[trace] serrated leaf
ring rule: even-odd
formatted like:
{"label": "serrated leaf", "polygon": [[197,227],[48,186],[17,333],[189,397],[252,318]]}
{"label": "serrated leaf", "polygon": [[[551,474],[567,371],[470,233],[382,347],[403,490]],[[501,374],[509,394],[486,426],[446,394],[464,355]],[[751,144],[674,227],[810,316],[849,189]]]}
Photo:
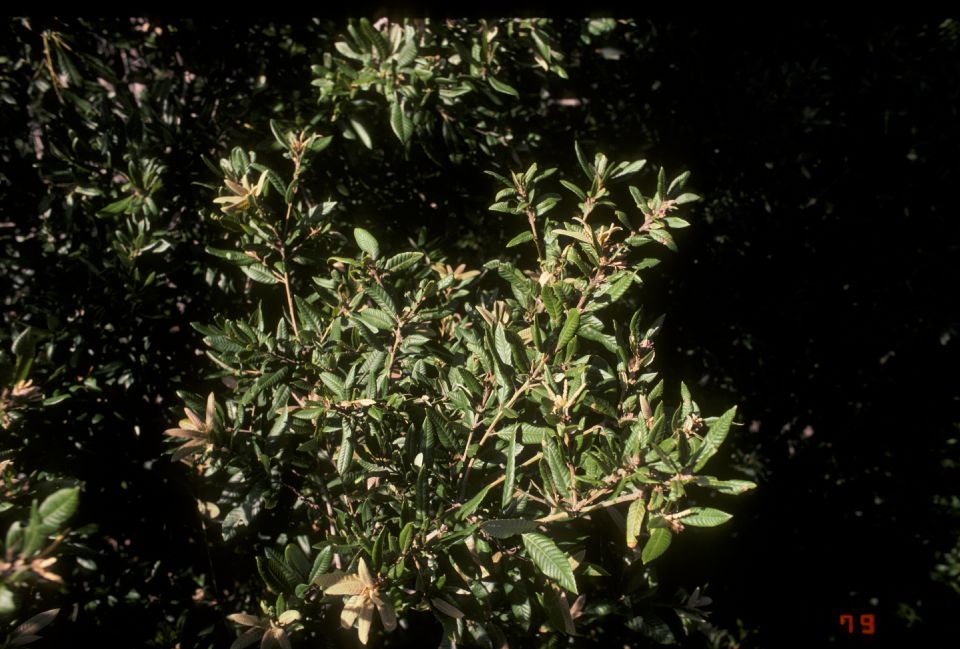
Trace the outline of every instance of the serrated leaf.
{"label": "serrated leaf", "polygon": [[399,101],[394,101],[391,107],[390,118],[391,127],[401,143],[406,144],[410,139],[413,133],[414,127],[412,120],[406,114]]}
{"label": "serrated leaf", "polygon": [[380,308],[391,316],[396,318],[397,312],[396,306],[393,299],[385,289],[376,283],[372,283],[364,288],[364,292],[367,293]]}
{"label": "serrated leaf", "polygon": [[626,522],[626,544],[628,548],[634,548],[637,544],[637,538],[641,532],[642,523],[646,512],[646,504],[643,497],[639,497],[631,502],[628,510]]}
{"label": "serrated leaf", "polygon": [[535,521],[522,519],[493,519],[484,522],[481,527],[484,532],[495,538],[507,538],[518,534],[522,534],[535,531],[539,525]]}
{"label": "serrated leaf", "polygon": [[512,367],[513,363],[511,348],[502,323],[498,322],[495,331],[495,345],[497,353],[502,362]]}
{"label": "serrated leaf", "polygon": [[266,284],[277,284],[279,281],[269,269],[262,264],[256,263],[240,267],[241,271],[255,281]]}
{"label": "serrated leaf", "polygon": [[550,538],[538,533],[522,533],[523,543],[527,553],[536,566],[540,569],[543,574],[557,582],[560,586],[574,594],[578,594],[576,583],[572,568],[566,555]]}
{"label": "serrated leaf", "polygon": [[328,571],[332,561],[333,549],[333,545],[325,545],[320,551],[314,561],[308,576],[307,583],[315,583],[318,577]]}
{"label": "serrated leaf", "polygon": [[556,443],[551,436],[544,436],[542,442],[543,456],[547,463],[553,483],[557,490],[563,498],[568,498],[570,495],[571,480],[570,475],[561,453]]}
{"label": "serrated leaf", "polygon": [[60,489],[47,497],[39,507],[39,514],[47,534],[58,529],[75,513],[79,497],[79,487]]}
{"label": "serrated leaf", "polygon": [[675,252],[678,250],[675,242],[671,234],[667,230],[660,228],[654,228],[647,231],[647,235],[662,245]]}
{"label": "serrated leaf", "polygon": [[565,322],[560,332],[557,347],[557,351],[562,350],[575,336],[579,327],[580,319],[580,311],[576,308],[571,308],[568,312]]}
{"label": "serrated leaf", "polygon": [[324,328],[323,322],[324,318],[323,314],[315,307],[298,296],[294,296],[294,298],[300,318],[302,328],[318,332],[322,332]]}
{"label": "serrated leaf", "polygon": [[508,446],[506,452],[506,463],[501,505],[502,509],[506,509],[512,503],[515,483],[516,442],[517,430],[518,426],[510,426]]}
{"label": "serrated leaf", "polygon": [[357,243],[361,250],[368,254],[372,259],[376,260],[379,255],[379,244],[376,238],[366,230],[362,228],[356,227],[354,230],[354,236]]}
{"label": "serrated leaf", "polygon": [[396,323],[395,319],[385,312],[379,309],[373,308],[367,308],[357,314],[357,316],[363,323],[367,325],[375,331],[388,331],[393,329]]}
{"label": "serrated leaf", "polygon": [[399,271],[415,264],[419,259],[423,257],[423,253],[419,252],[403,252],[405,253],[400,253],[390,258],[384,262],[384,268],[389,271]]}
{"label": "serrated leaf", "polygon": [[524,231],[512,239],[506,244],[506,248],[510,248],[532,240],[534,235],[529,231]]}
{"label": "serrated leaf", "polygon": [[663,554],[669,547],[672,540],[672,535],[668,529],[660,527],[651,529],[651,533],[644,547],[640,557],[644,564],[651,562]]}
{"label": "serrated leaf", "polygon": [[684,525],[696,527],[714,527],[722,524],[732,519],[732,515],[715,508],[703,507],[690,507],[691,514],[680,519]]}
{"label": "serrated leaf", "polygon": [[733,406],[714,421],[711,425],[692,461],[694,472],[698,472],[717,451],[727,436],[729,429],[736,414],[737,406]]}
{"label": "serrated leaf", "polygon": [[592,238],[582,231],[574,231],[563,229],[556,229],[551,232],[555,235],[567,236],[578,240],[592,247],[594,245]]}
{"label": "serrated leaf", "polygon": [[694,479],[694,484],[711,489],[723,494],[737,495],[756,488],[757,484],[753,482],[744,480],[721,480],[712,476],[696,476]]}

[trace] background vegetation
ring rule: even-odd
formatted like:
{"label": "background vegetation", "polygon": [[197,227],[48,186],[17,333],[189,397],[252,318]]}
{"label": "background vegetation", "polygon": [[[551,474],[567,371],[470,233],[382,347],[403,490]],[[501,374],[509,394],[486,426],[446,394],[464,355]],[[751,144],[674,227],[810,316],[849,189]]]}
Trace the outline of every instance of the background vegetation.
{"label": "background vegetation", "polygon": [[[439,69],[443,84],[422,77],[403,98],[371,79],[367,91],[351,97],[351,76],[325,55],[352,60],[333,43],[351,37],[344,22],[274,23],[32,18],[4,24],[0,74],[0,233],[4,331],[3,396],[4,530],[16,520],[30,525],[31,501],[81,488],[70,522],[40,518],[58,561],[38,568],[62,576],[63,583],[35,572],[18,588],[17,620],[59,606],[59,618],[39,633],[52,645],[84,637],[124,646],[228,646],[236,634],[223,615],[246,609],[262,588],[251,548],[221,542],[221,531],[198,506],[200,483],[183,465],[169,462],[163,432],[182,412],[178,389],[200,395],[223,389],[193,323],[248,311],[243,278],[205,249],[224,237],[210,207],[224,176],[216,162],[236,147],[281,165],[270,121],[285,129],[308,126],[332,138],[302,182],[328,192],[352,222],[394,242],[425,233],[450,257],[477,269],[516,233],[516,217],[486,210],[498,188],[483,169],[577,168],[572,141],[617,160],[650,159],[675,174],[688,168],[702,201],[689,211],[693,226],[676,234],[681,251],[648,270],[641,298],[648,312],[668,314],[656,355],[667,386],[689,382],[705,412],[719,413],[735,402],[743,425],[730,436],[724,470],[761,486],[735,501],[733,522],[711,534],[681,535],[661,560],[660,592],[666,601],[699,586],[712,599],[709,629],[689,642],[769,647],[845,638],[838,615],[873,611],[883,640],[942,637],[957,603],[956,393],[957,245],[949,192],[957,178],[958,23],[941,19],[896,24],[793,21],[774,29],[742,21],[553,21],[541,24],[547,59],[525,26],[499,36],[498,80],[517,92],[488,85],[457,101],[453,72]],[[449,37],[483,34],[481,26],[452,26]],[[642,632],[624,629],[624,643],[650,643]],[[395,125],[393,105],[409,110],[410,124]]]}

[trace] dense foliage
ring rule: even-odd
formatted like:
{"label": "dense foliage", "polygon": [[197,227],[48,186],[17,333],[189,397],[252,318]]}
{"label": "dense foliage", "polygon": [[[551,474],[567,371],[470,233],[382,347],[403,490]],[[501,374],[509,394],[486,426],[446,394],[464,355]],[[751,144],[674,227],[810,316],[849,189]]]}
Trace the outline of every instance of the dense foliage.
{"label": "dense foliage", "polygon": [[[939,289],[957,278],[947,204],[936,191],[956,180],[957,22],[853,26],[799,20],[781,33],[738,22],[717,26],[620,20],[380,20],[275,22],[33,18],[8,21],[0,49],[0,275],[4,279],[0,398],[1,641],[167,646],[229,646],[239,634],[250,642],[357,644],[357,631],[338,630],[342,617],[374,641],[453,637],[482,644],[517,637],[604,644],[784,642],[784,627],[820,643],[846,609],[877,610],[885,633],[896,627],[935,636],[956,583],[956,527],[928,522],[954,519],[952,433],[957,395],[930,375],[950,367],[960,318]],[[704,194],[686,230],[671,212],[687,164]],[[745,421],[709,466],[730,481],[702,476],[702,462],[730,426],[734,402]],[[710,517],[718,507],[738,515],[717,531],[673,533]],[[670,174],[614,165],[595,151],[617,160],[654,159]],[[930,446],[904,443],[904,419],[933,436]],[[762,481],[754,496],[712,498],[709,487],[736,491]],[[821,596],[811,599],[795,587],[823,574]],[[608,176],[640,170],[632,191]],[[632,316],[640,303],[667,320]]]}

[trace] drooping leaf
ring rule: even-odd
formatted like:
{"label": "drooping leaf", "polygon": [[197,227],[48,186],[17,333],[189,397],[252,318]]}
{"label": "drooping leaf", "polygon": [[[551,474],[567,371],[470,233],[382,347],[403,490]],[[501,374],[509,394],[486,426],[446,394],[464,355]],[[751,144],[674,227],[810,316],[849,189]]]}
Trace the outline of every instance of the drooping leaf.
{"label": "drooping leaf", "polygon": [[641,555],[641,559],[645,564],[651,562],[663,554],[668,549],[672,539],[672,535],[668,529],[662,527],[658,527],[651,530],[650,536],[645,544]]}
{"label": "drooping leaf", "polygon": [[560,586],[577,595],[577,587],[574,575],[567,556],[550,538],[541,534],[531,532],[522,534],[522,538],[525,549],[536,566],[548,577],[557,582]]}

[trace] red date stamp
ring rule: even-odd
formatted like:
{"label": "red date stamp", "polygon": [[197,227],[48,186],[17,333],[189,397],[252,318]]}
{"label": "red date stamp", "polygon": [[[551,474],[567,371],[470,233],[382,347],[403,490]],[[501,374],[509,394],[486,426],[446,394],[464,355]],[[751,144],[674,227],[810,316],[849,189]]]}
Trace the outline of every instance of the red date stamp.
{"label": "red date stamp", "polygon": [[859,615],[859,626],[855,628],[855,616],[852,614],[840,614],[839,619],[840,625],[845,626],[848,634],[853,634],[858,631],[860,635],[874,635],[876,630],[874,614],[863,614]]}

